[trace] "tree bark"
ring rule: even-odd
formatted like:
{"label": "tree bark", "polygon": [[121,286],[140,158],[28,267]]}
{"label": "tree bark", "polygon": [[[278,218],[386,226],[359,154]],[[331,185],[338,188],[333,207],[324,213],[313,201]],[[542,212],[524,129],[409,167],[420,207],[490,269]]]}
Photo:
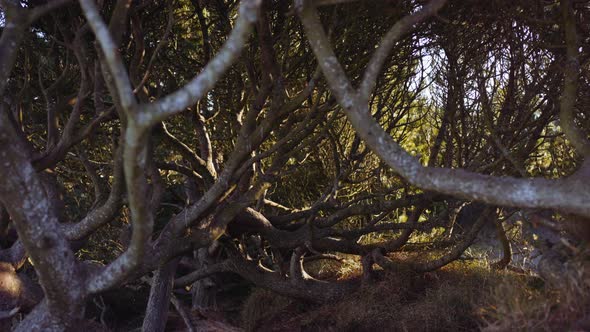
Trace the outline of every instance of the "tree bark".
{"label": "tree bark", "polygon": [[[45,295],[45,301],[22,323],[24,327],[17,327],[23,331],[42,326],[48,330],[64,330],[73,320],[82,318],[84,311],[85,289],[82,275],[73,253],[61,229],[55,204],[48,195],[48,185],[40,175],[34,170],[29,153],[19,140],[15,129],[9,120],[6,110],[0,105],[0,173],[3,183],[0,187],[0,201],[7,208],[22,243],[35,268]],[[40,319],[47,319],[42,325]],[[40,312],[45,308],[48,312]]]}
{"label": "tree bark", "polygon": [[[197,309],[201,310],[206,309],[216,309],[216,301],[217,285],[210,275],[194,282],[191,289],[192,299],[192,310]],[[196,261],[199,266],[199,270],[207,268],[210,265],[215,264],[215,260],[210,253],[209,248],[204,248],[196,249]]]}
{"label": "tree bark", "polygon": [[512,257],[512,252],[510,244],[510,241],[507,236],[504,228],[501,221],[496,221],[495,224],[497,234],[502,246],[502,257],[499,261],[494,263],[492,266],[497,269],[503,269],[510,264]]}
{"label": "tree bark", "polygon": [[145,331],[162,332],[165,330],[169,308],[170,301],[176,269],[180,258],[176,258],[159,269],[156,272],[152,280],[150,293],[145,317],[143,323],[142,330]]}

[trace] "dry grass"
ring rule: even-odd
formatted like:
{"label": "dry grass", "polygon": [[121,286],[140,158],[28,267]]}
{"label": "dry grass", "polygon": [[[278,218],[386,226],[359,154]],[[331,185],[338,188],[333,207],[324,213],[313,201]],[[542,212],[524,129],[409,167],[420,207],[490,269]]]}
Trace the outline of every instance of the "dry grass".
{"label": "dry grass", "polygon": [[419,331],[448,330],[457,331],[472,330],[477,327],[475,299],[480,298],[484,288],[481,286],[488,283],[489,273],[487,269],[470,267],[468,274],[464,264],[456,264],[440,271],[424,274],[418,274],[410,272],[383,272],[379,281],[372,285],[368,285],[349,298],[335,304],[323,306],[315,312],[308,313],[302,322],[310,326],[315,326],[318,330],[329,329],[340,331],[373,331],[378,330]]}
{"label": "dry grass", "polygon": [[247,331],[253,331],[268,330],[262,327],[269,326],[269,321],[277,321],[281,315],[287,312],[289,308],[295,301],[263,289],[256,289],[247,299],[242,308],[241,315],[242,327]]}
{"label": "dry grass", "polygon": [[[416,331],[449,330],[459,331],[475,329],[477,325],[473,300],[481,295],[488,273],[483,268],[476,273],[472,270],[468,273],[462,268],[450,267],[434,273],[418,274],[411,272],[381,272],[378,281],[362,288],[354,294],[340,302],[321,306],[298,305],[293,301],[264,290],[255,291],[245,304],[242,313],[245,330],[284,331],[368,331],[383,330]],[[359,274],[348,265],[345,269],[347,275],[353,277]]]}
{"label": "dry grass", "polygon": [[[468,331],[481,329],[485,331],[590,331],[590,272],[588,260],[580,262],[575,274],[568,276],[567,287],[558,290],[547,288],[539,278],[507,271],[500,272],[489,268],[488,263],[479,261],[455,262],[438,271],[424,274],[417,274],[409,271],[381,272],[378,281],[362,288],[354,294],[339,302],[320,306],[304,305],[269,292],[258,290],[253,293],[244,308],[242,315],[246,330],[277,331]],[[361,270],[353,260],[342,266],[343,270],[339,275],[351,278],[357,278]]]}
{"label": "dry grass", "polygon": [[573,266],[570,273],[563,276],[563,283],[561,288],[540,287],[531,283],[529,278],[515,278],[505,281],[490,289],[486,296],[487,306],[482,307],[481,318],[483,331],[507,331],[511,330],[528,331],[590,331],[590,262],[587,255],[585,258],[572,262]]}

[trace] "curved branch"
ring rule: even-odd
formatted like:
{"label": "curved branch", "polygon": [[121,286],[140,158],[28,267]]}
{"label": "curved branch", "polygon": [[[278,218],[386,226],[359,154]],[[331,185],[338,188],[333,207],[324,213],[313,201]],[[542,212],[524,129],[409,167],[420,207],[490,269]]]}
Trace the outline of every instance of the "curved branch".
{"label": "curved branch", "polygon": [[121,200],[124,190],[124,179],[122,165],[122,150],[120,147],[114,156],[113,175],[114,179],[110,193],[106,201],[101,206],[94,209],[84,217],[81,221],[77,223],[65,228],[65,235],[70,240],[76,240],[81,239],[89,235],[101,226],[114,218],[121,205]]}
{"label": "curved branch", "polygon": [[411,265],[413,270],[420,272],[427,272],[436,270],[458,259],[469,246],[473,243],[480,231],[487,222],[493,222],[492,217],[494,214],[494,209],[488,206],[482,213],[478,219],[473,225],[470,230],[461,241],[452,248],[448,253],[437,259],[422,263],[414,263]]}
{"label": "curved branch", "polygon": [[201,73],[185,86],[179,90],[143,107],[139,115],[138,121],[141,126],[148,127],[166,119],[168,117],[183,111],[188,107],[194,104],[204,96],[216,83],[229,68],[238,58],[249,36],[254,23],[257,19],[258,15],[258,9],[262,1],[260,0],[243,0],[240,6],[239,15],[234,28],[226,41],[218,53],[205,67]]}
{"label": "curved branch", "polygon": [[[149,200],[146,196],[148,185],[146,178],[146,158],[149,133],[149,126],[138,125],[137,105],[129,77],[122,61],[115,42],[92,0],[80,0],[85,17],[93,30],[102,50],[106,64],[114,81],[117,95],[123,111],[127,116],[127,124],[124,132],[125,136],[123,148],[123,166],[133,229],[130,244],[126,251],[99,273],[93,276],[87,286],[90,292],[95,293],[110,288],[123,280],[140,267],[146,251],[146,247],[152,234],[154,219]],[[121,0],[118,4],[120,17],[125,16],[127,2]]]}
{"label": "curved branch", "polygon": [[471,200],[483,201],[490,204],[535,208],[551,208],[590,217],[590,188],[580,181],[573,179],[550,180],[538,178],[532,179],[524,179],[509,177],[498,177],[479,174],[459,169],[424,167],[417,158],[407,152],[372,118],[367,104],[361,103],[335,55],[328,38],[321,24],[315,8],[306,5],[299,14],[312,48],[333,93],[356,131],[371,149],[389,166],[410,183],[425,190],[430,190]]}
{"label": "curved branch", "polygon": [[414,14],[406,16],[397,22],[386,34],[381,40],[379,47],[373,54],[368,65],[359,88],[359,98],[361,103],[367,103],[371,94],[375,87],[377,78],[395,43],[406,33],[411,29],[436,13],[445,4],[447,0],[432,0],[419,11]]}
{"label": "curved branch", "polygon": [[176,288],[185,287],[199,280],[220,272],[228,271],[227,261],[224,261],[219,263],[211,265],[206,266],[205,268],[194,271],[182,277],[178,278],[174,280],[174,287]]}
{"label": "curved branch", "polygon": [[121,58],[117,45],[111,35],[109,29],[101,18],[97,7],[93,0],[79,0],[84,14],[96,37],[105,58],[106,64],[113,79],[122,108],[127,113],[132,112],[136,105],[136,102],[129,76]]}

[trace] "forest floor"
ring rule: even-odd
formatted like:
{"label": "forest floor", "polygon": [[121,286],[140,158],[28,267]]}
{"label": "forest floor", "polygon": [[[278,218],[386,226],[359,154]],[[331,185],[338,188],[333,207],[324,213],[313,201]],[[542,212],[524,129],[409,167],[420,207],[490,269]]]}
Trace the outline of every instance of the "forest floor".
{"label": "forest floor", "polygon": [[[419,274],[407,271],[378,271],[376,280],[362,287],[356,292],[337,302],[320,305],[287,298],[263,289],[255,288],[244,282],[236,282],[218,295],[218,311],[191,311],[187,308],[194,325],[205,324],[195,330],[232,332],[237,331],[339,331],[472,331],[476,330],[493,331],[590,331],[590,261],[586,258],[579,267],[577,275],[567,277],[561,288],[552,287],[536,276],[511,270],[496,271],[485,261],[469,259],[456,261],[437,271]],[[143,314],[149,290],[146,285],[130,285],[112,294],[106,294],[93,304],[108,308],[103,316],[106,325],[114,331],[140,331]],[[360,263],[350,259],[340,263],[335,261],[319,263],[306,267],[314,277],[326,280],[343,280],[360,278]],[[166,331],[186,331],[186,324],[171,305]],[[101,313],[95,309],[88,312],[98,320]],[[190,301],[190,296],[177,294],[178,298]]]}
{"label": "forest floor", "polygon": [[[340,302],[321,305],[314,305],[282,297],[265,290],[254,290],[243,306],[240,325],[247,331],[465,331],[481,330],[490,331],[590,331],[590,280],[588,267],[577,276],[570,278],[561,289],[554,289],[535,276],[511,271],[496,271],[478,261],[457,261],[437,271],[423,274],[383,271],[375,283],[368,285]],[[351,274],[345,278],[358,277]]]}

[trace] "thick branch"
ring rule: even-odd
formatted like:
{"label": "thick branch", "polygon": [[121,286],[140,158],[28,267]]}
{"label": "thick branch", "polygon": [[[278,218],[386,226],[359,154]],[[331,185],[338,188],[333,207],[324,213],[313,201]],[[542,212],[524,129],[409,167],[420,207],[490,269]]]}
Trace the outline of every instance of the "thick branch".
{"label": "thick branch", "polygon": [[161,332],[165,330],[168,313],[169,309],[169,305],[172,293],[174,278],[179,259],[178,258],[168,263],[156,271],[152,280],[149,298],[145,316],[142,327],[142,331],[148,331]]}
{"label": "thick branch", "polygon": [[109,29],[101,18],[97,7],[93,0],[79,0],[84,14],[95,34],[97,40],[103,53],[105,60],[115,84],[121,105],[124,111],[128,113],[135,109],[136,102],[131,83],[117,46],[110,33]]}
{"label": "thick branch", "polygon": [[332,91],[358,134],[379,157],[410,183],[426,190],[434,191],[472,200],[483,201],[490,204],[536,208],[552,208],[590,217],[590,207],[587,203],[590,199],[590,190],[586,185],[574,179],[548,180],[544,179],[523,179],[508,177],[497,177],[478,174],[459,169],[445,169],[429,167],[423,167],[419,160],[404,150],[372,117],[366,104],[361,103],[346,76],[332,49],[314,8],[308,5],[301,11],[300,15],[309,41]]}
{"label": "thick branch", "polygon": [[15,63],[17,51],[27,26],[27,17],[24,11],[18,7],[10,5],[4,11],[6,21],[0,37],[0,96],[4,96],[5,88],[9,81],[10,74]]}
{"label": "thick branch", "polygon": [[45,294],[49,308],[57,309],[69,305],[74,306],[70,312],[82,312],[81,308],[75,308],[82,304],[83,293],[82,280],[79,275],[76,260],[59,225],[57,214],[41,177],[33,168],[26,150],[19,141],[6,112],[0,104],[0,154],[2,161],[0,165],[0,176],[3,180],[0,190],[0,201],[7,208],[17,230],[19,237],[34,265]]}
{"label": "thick branch", "polygon": [[238,58],[250,34],[252,27],[258,16],[258,8],[262,1],[260,0],[243,0],[240,6],[239,15],[234,28],[226,41],[218,53],[205,67],[202,72],[184,87],[169,95],[162,98],[155,102],[144,107],[140,113],[139,122],[144,127],[153,125],[163,120],[172,115],[183,111],[188,107],[194,104],[204,96],[216,83],[227,70]]}

